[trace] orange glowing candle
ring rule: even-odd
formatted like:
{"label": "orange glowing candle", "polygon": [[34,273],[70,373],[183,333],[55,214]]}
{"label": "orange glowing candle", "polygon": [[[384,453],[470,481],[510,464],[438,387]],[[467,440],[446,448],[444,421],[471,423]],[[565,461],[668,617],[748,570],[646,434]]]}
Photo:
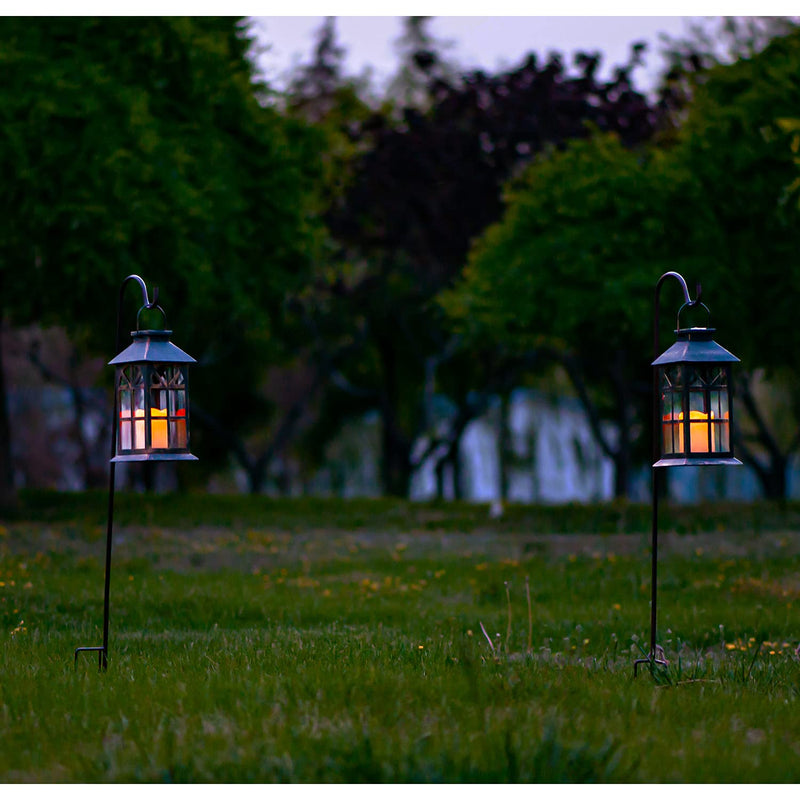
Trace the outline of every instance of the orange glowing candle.
{"label": "orange glowing candle", "polygon": [[[690,413],[690,445],[692,453],[705,453],[709,452],[709,419],[713,419],[713,414],[709,415],[699,411],[692,410]],[[715,449],[712,440],[712,450]],[[697,420],[695,423],[691,420]]]}
{"label": "orange glowing candle", "polygon": [[[709,453],[709,420],[714,420],[714,415],[691,409],[689,418],[690,422],[690,453]],[[677,422],[682,423],[684,418],[683,411],[673,415],[664,415],[663,420],[663,432],[666,452],[684,453],[684,425],[673,425]],[[671,428],[676,428],[677,434],[674,451],[672,447]],[[711,450],[716,451],[716,445],[712,435]]]}
{"label": "orange glowing candle", "polygon": [[168,430],[166,417],[168,413],[166,409],[161,409],[151,408],[151,447],[158,449],[168,449]]}

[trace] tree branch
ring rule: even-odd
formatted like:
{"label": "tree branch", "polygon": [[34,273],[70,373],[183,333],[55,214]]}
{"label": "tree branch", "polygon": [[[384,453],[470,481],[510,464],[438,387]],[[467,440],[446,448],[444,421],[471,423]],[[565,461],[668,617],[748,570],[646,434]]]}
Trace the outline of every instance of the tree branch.
{"label": "tree branch", "polygon": [[602,422],[596,406],[591,400],[577,359],[564,352],[548,348],[548,353],[564,367],[577,394],[580,402],[586,414],[590,427],[595,438],[605,455],[614,460],[618,457],[618,453],[611,446],[602,428]]}
{"label": "tree branch", "polygon": [[752,377],[748,372],[740,372],[737,382],[737,388],[742,400],[743,404],[755,425],[759,443],[764,446],[772,460],[785,459],[785,455],[768,427],[765,419],[758,407],[752,391],[751,381]]}

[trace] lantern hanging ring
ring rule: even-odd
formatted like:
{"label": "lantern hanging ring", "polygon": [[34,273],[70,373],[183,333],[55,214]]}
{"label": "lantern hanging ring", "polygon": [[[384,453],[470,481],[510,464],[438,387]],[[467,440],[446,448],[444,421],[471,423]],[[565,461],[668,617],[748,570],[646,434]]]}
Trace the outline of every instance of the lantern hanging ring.
{"label": "lantern hanging ring", "polygon": [[136,326],[137,331],[141,331],[140,324],[140,318],[143,311],[148,310],[156,310],[160,312],[162,316],[162,324],[165,329],[167,326],[167,319],[165,311],[161,306],[157,304],[157,287],[154,293],[154,298],[153,302],[148,303],[142,306],[137,313]]}
{"label": "lantern hanging ring", "polygon": [[680,317],[681,313],[685,308],[690,307],[688,308],[699,306],[703,308],[707,312],[708,320],[706,327],[711,330],[711,313],[709,308],[699,300],[699,293],[700,287],[698,283],[698,297],[693,301],[687,301],[680,307],[677,313],[676,330],[681,330]]}

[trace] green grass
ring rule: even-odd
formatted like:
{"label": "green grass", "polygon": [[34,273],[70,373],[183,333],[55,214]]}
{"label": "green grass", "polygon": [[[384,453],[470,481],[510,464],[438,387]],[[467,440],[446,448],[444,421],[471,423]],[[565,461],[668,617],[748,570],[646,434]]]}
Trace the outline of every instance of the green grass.
{"label": "green grass", "polygon": [[96,657],[85,655],[73,669],[73,648],[101,643],[105,497],[98,495],[27,494],[20,512],[0,526],[0,777],[4,782],[287,782],[796,782],[800,777],[800,665],[797,660],[800,532],[796,507],[755,506],[665,510],[660,563],[659,639],[669,657],[669,668],[633,678],[632,664],[649,636],[649,536],[646,509],[634,507],[513,508],[498,522],[480,506],[233,498],[119,496],[112,577],[109,672],[98,673]]}
{"label": "green grass", "polygon": [[[604,534],[649,532],[651,523],[651,505],[622,502],[560,506],[508,505],[501,519],[489,519],[486,505],[461,502],[422,503],[389,499],[360,499],[346,500],[309,497],[289,500],[257,496],[224,496],[204,494],[137,494],[116,492],[115,517],[118,524],[170,527],[222,526],[239,528],[267,524],[286,530],[306,530],[318,528],[355,531],[446,531],[469,533],[474,531],[568,533],[583,532]],[[660,528],[681,533],[697,533],[722,530],[755,534],[777,530],[800,529],[800,502],[794,501],[779,505],[771,503],[721,503],[698,506],[671,506],[661,503]],[[107,492],[63,493],[39,490],[22,491],[21,507],[15,515],[18,520],[68,523],[79,528],[106,530]]]}

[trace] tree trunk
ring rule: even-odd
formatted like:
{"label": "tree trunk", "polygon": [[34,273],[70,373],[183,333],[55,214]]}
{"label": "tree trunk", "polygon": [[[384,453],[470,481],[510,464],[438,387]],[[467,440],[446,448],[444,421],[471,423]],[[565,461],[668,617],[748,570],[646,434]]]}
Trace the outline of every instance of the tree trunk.
{"label": "tree trunk", "polygon": [[408,497],[411,473],[411,465],[410,461],[411,445],[400,429],[398,409],[399,395],[397,375],[397,367],[393,342],[380,342],[380,348],[384,382],[381,400],[382,434],[381,474],[384,493],[390,496],[404,498]]}
{"label": "tree trunk", "polygon": [[445,500],[444,481],[444,473],[445,467],[448,462],[445,456],[439,460],[437,462],[435,466],[434,471],[436,486],[436,499],[440,501]]}
{"label": "tree trunk", "polygon": [[401,434],[396,430],[395,413],[395,408],[384,406],[383,413],[382,448],[381,470],[384,493],[390,496],[402,498],[407,498],[410,484],[410,450]]}
{"label": "tree trunk", "polygon": [[787,494],[787,483],[786,479],[787,463],[787,459],[782,457],[780,458],[773,458],[770,463],[770,467],[761,478],[762,487],[766,498],[770,500],[785,501]]}
{"label": "tree trunk", "polygon": [[800,442],[800,434],[796,435],[788,448],[782,448],[768,425],[765,417],[759,408],[751,386],[752,376],[742,370],[737,379],[737,394],[755,426],[755,439],[764,451],[764,457],[755,455],[748,445],[738,427],[734,431],[737,453],[743,462],[749,465],[757,475],[765,498],[772,500],[786,501],[788,488],[786,477],[789,456],[797,447]]}
{"label": "tree trunk", "polygon": [[155,490],[156,482],[156,463],[147,461],[142,464],[141,474],[141,478],[145,493],[151,493]]}
{"label": "tree trunk", "polygon": [[626,378],[625,365],[625,355],[623,351],[617,351],[610,371],[617,402],[617,415],[619,434],[617,446],[613,457],[615,468],[614,495],[616,499],[626,498],[629,493],[631,454],[632,443],[630,434],[633,423],[633,411],[630,388]]}
{"label": "tree trunk", "polygon": [[759,458],[753,455],[749,449],[740,442],[736,455],[741,457],[742,461],[753,469],[760,484],[764,497],[770,500],[785,501],[787,497],[787,484],[786,475],[788,464],[788,457],[772,452],[765,458]]}
{"label": "tree trunk", "polygon": [[614,499],[622,499],[628,497],[630,472],[630,463],[629,452],[628,448],[617,450],[614,455],[613,461],[615,469],[614,480]]}
{"label": "tree trunk", "polygon": [[18,498],[13,479],[13,466],[11,448],[10,425],[6,390],[5,371],[2,355],[2,338],[3,328],[2,321],[0,321],[0,511],[7,510],[12,510],[18,506]]}
{"label": "tree trunk", "polygon": [[508,415],[509,413],[509,397],[507,393],[501,393],[500,398],[498,444],[499,490],[500,495],[499,500],[505,501],[508,494],[508,463],[511,444],[511,440]]}
{"label": "tree trunk", "polygon": [[93,468],[89,445],[84,434],[84,421],[86,414],[86,403],[82,387],[70,384],[70,391],[75,412],[75,435],[79,450],[78,461],[82,470],[84,488],[89,489],[102,488],[106,476],[105,471],[100,471]]}
{"label": "tree trunk", "polygon": [[628,496],[631,458],[630,426],[632,417],[631,392],[625,380],[624,368],[624,354],[618,353],[608,372],[616,398],[619,435],[616,447],[612,446],[604,432],[598,409],[590,397],[579,360],[566,354],[555,354],[560,363],[564,366],[586,416],[592,435],[604,454],[613,461],[615,468],[614,495],[617,500]]}

